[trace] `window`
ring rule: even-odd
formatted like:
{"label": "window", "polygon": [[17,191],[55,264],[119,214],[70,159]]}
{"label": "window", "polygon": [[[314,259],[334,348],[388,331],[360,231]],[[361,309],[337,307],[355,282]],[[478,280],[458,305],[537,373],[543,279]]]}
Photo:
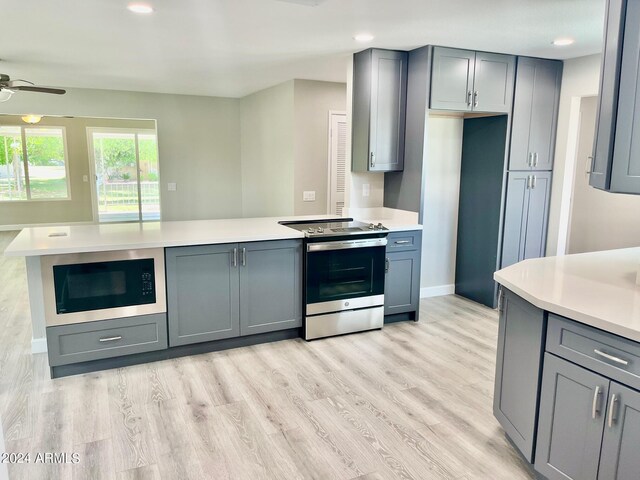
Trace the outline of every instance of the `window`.
{"label": "window", "polygon": [[0,201],[52,200],[69,198],[69,194],[65,132],[63,127],[40,127],[0,126]]}

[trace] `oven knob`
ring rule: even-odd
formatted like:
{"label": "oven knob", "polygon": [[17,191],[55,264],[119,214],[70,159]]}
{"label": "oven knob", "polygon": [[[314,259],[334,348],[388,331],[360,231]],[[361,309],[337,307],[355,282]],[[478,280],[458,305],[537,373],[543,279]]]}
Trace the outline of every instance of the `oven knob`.
{"label": "oven knob", "polygon": [[325,230],[321,227],[318,227],[317,232],[319,233],[323,233],[324,231]]}
{"label": "oven knob", "polygon": [[375,225],[372,223],[371,222],[368,226],[368,228],[372,230],[375,229]]}
{"label": "oven knob", "polygon": [[381,230],[384,229],[384,226],[380,223],[379,222],[376,226],[376,230],[377,229]]}
{"label": "oven knob", "polygon": [[315,232],[314,228],[311,227],[307,229],[308,233],[313,233]]}

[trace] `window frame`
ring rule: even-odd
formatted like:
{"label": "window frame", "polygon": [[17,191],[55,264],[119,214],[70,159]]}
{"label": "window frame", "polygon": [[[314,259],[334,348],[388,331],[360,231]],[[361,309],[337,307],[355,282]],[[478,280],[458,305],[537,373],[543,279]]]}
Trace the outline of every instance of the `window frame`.
{"label": "window frame", "polygon": [[[48,125],[12,125],[6,124],[1,126],[19,128],[22,147],[22,157],[27,198],[16,200],[4,200],[0,197],[0,204],[4,205],[8,205],[20,203],[47,202],[64,202],[72,200],[72,195],[70,178],[68,148],[66,130],[66,126]],[[67,190],[67,196],[64,198],[57,197],[47,198],[31,198],[31,181],[29,173],[29,165],[26,140],[27,136],[26,129],[58,129],[62,131],[63,148],[65,171],[65,178]]]}

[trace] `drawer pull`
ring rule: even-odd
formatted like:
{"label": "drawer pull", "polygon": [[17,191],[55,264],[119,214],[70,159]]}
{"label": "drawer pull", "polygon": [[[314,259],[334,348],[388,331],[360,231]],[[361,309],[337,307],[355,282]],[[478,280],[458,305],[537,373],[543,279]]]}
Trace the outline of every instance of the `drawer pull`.
{"label": "drawer pull", "polygon": [[107,337],[101,338],[100,337],[99,342],[110,342],[120,340],[122,339],[122,336],[114,336],[112,337]]}
{"label": "drawer pull", "polygon": [[629,362],[625,360],[606,353],[598,349],[594,349],[594,353],[602,357],[619,364],[627,366]]}
{"label": "drawer pull", "polygon": [[393,243],[398,244],[408,244],[412,242],[409,240],[398,240]]}
{"label": "drawer pull", "polygon": [[600,386],[596,386],[594,393],[594,395],[592,405],[592,419],[596,419],[597,415],[599,411],[599,407],[601,392],[601,388]]}

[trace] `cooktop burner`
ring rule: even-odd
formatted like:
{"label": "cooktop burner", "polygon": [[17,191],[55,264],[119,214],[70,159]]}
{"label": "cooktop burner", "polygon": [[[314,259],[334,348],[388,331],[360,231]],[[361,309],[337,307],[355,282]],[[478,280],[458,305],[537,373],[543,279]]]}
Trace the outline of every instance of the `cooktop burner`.
{"label": "cooktop burner", "polygon": [[389,230],[380,223],[377,224],[360,222],[352,219],[334,219],[326,221],[302,222],[282,222],[282,224],[302,232],[308,237],[314,237],[344,235],[358,235],[370,233],[376,233],[385,232]]}

